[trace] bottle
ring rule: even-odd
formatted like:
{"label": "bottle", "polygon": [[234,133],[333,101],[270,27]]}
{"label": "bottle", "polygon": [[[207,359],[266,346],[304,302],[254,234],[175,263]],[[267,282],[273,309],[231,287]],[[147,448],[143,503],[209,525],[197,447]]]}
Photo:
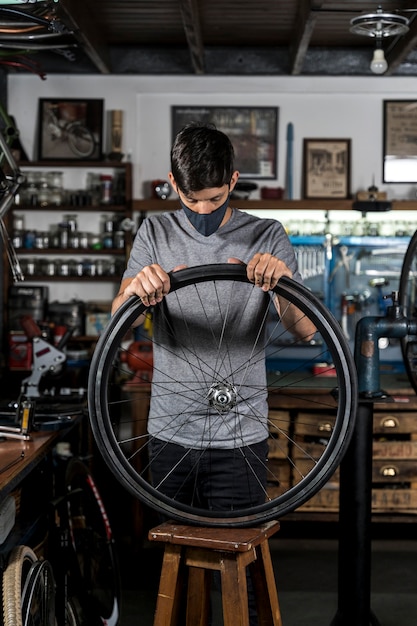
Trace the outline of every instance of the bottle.
{"label": "bottle", "polygon": [[101,175],[100,178],[101,194],[101,198],[100,200],[101,204],[111,204],[112,202],[113,176],[109,175]]}
{"label": "bottle", "polygon": [[122,230],[118,230],[114,232],[113,240],[113,244],[114,248],[119,249],[123,249],[125,245],[125,234]]}

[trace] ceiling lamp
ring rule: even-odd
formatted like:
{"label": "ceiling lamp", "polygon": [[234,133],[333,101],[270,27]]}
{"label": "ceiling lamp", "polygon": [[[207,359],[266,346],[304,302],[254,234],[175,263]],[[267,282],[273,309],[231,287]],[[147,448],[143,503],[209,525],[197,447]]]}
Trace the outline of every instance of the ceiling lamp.
{"label": "ceiling lamp", "polygon": [[382,40],[387,37],[403,35],[409,30],[408,23],[408,19],[399,15],[386,12],[379,6],[375,13],[362,14],[352,19],[350,23],[351,25],[350,32],[360,35],[374,37],[376,41],[376,45],[373,57],[370,66],[371,71],[376,74],[383,74],[388,67],[382,46]]}
{"label": "ceiling lamp", "polygon": [[383,74],[387,70],[388,64],[385,58],[384,51],[382,48],[381,40],[377,38],[376,43],[376,47],[374,51],[373,57],[370,64],[370,68],[373,73],[378,74]]}

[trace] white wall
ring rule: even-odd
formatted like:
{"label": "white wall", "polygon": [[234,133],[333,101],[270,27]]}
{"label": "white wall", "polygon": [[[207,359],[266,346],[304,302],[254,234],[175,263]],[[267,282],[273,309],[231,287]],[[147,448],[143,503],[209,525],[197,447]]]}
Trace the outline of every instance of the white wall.
{"label": "white wall", "polygon": [[104,98],[106,110],[123,109],[125,122],[124,127],[123,150],[134,163],[134,198],[143,198],[143,182],[158,178],[165,178],[169,169],[169,152],[171,140],[170,106],[189,104],[240,106],[277,106],[279,110],[278,181],[267,181],[268,186],[285,185],[286,128],[289,121],[294,124],[294,198],[301,198],[302,139],[307,137],[352,138],[352,192],[367,188],[374,181],[379,188],[388,192],[389,198],[402,199],[414,198],[417,185],[401,184],[382,185],[382,103],[384,99],[416,99],[417,78],[371,77],[356,78],[344,77],[231,77],[147,76],[84,76],[50,75],[44,82],[38,76],[15,74],[9,76],[9,112],[14,115],[20,129],[22,142],[30,157],[35,158],[34,149],[36,132],[38,98],[50,97],[57,98]]}
{"label": "white wall", "polygon": [[[286,131],[289,121],[294,124],[294,199],[301,198],[302,172],[302,143],[304,138],[352,138],[352,154],[351,187],[352,193],[370,186],[373,182],[392,199],[416,199],[417,184],[382,185],[383,99],[417,99],[417,78],[370,77],[362,78],[315,77],[252,77],[126,76],[83,76],[51,75],[44,81],[33,75],[12,74],[8,81],[8,106],[20,129],[22,142],[30,158],[36,159],[35,148],[38,98],[104,98],[105,110],[120,109],[124,111],[123,150],[134,166],[134,199],[144,198],[144,182],[157,178],[166,178],[169,168],[169,154],[171,142],[171,105],[275,106],[279,107],[278,181],[259,181],[260,185],[285,186]],[[51,287],[51,299],[66,300],[72,298],[91,299],[89,284],[54,283]],[[326,212],[255,211],[257,214],[275,218],[290,226],[292,220],[304,220],[306,225],[313,219],[323,221]],[[417,227],[417,214],[413,211],[396,211],[391,213],[369,214],[369,221],[381,223],[403,221],[409,223],[411,234]],[[349,222],[358,221],[363,217],[356,211],[329,211],[330,227],[336,221]],[[117,285],[95,285],[94,299],[112,299]]]}

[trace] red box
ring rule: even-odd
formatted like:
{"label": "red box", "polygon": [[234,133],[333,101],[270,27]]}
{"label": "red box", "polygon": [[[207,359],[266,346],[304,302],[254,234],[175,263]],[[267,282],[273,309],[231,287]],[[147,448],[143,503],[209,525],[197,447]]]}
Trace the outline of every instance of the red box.
{"label": "red box", "polygon": [[32,356],[33,352],[32,343],[23,332],[9,332],[9,347],[8,366],[11,371],[30,371],[32,366]]}

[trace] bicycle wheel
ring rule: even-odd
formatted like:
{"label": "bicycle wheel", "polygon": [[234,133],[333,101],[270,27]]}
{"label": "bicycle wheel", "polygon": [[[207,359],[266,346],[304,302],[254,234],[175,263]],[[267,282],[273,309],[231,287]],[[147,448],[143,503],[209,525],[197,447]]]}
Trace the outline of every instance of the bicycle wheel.
{"label": "bicycle wheel", "polygon": [[55,586],[52,568],[47,560],[42,561],[38,560],[36,555],[28,546],[18,546],[12,550],[6,569],[3,574],[3,614],[4,626],[55,626]]}
{"label": "bicycle wheel", "polygon": [[78,122],[73,122],[68,125],[67,129],[68,144],[75,155],[81,158],[87,158],[93,154],[95,147],[95,140],[91,131]]}
{"label": "bicycle wheel", "polygon": [[[356,371],[351,353],[339,325],[325,307],[306,288],[292,280],[283,277],[273,291],[295,306],[316,325],[317,332],[312,343],[294,338],[285,327],[285,310],[278,317],[275,306],[268,304],[259,324],[254,345],[249,348],[250,357],[241,362],[237,346],[246,340],[244,329],[252,298],[259,298],[259,290],[247,280],[244,266],[228,264],[200,266],[179,271],[171,274],[171,290],[159,307],[176,307],[177,316],[168,337],[160,337],[155,306],[152,317],[154,350],[175,350],[181,362],[181,381],[176,380],[179,372],[165,371],[160,363],[154,365],[153,393],[176,401],[179,393],[191,420],[204,420],[214,433],[218,426],[238,424],[241,412],[254,421],[267,420],[269,455],[266,464],[259,458],[245,458],[245,473],[253,479],[256,464],[263,463],[267,481],[263,503],[245,509],[230,503],[230,510],[220,512],[199,506],[198,502],[184,503],[180,494],[166,496],[163,481],[152,485],[148,455],[149,438],[146,431],[146,419],[138,415],[146,401],[146,385],[131,384],[132,369],[146,370],[150,356],[131,352],[126,338],[134,321],[142,314],[150,314],[138,298],[133,297],[118,310],[101,336],[92,359],[89,380],[89,411],[92,428],[99,449],[108,465],[124,487],[146,504],[167,516],[188,523],[222,526],[245,526],[282,516],[304,503],[324,485],[339,464],[349,442],[356,414],[357,388]],[[297,429],[309,428],[309,418],[300,417],[296,429],[290,411],[281,411],[280,406],[296,406],[303,396],[299,391],[306,386],[314,396],[308,408],[323,416],[324,431],[306,439],[297,435]],[[263,388],[251,384],[251,368],[256,362],[265,359],[270,371]],[[336,377],[314,377],[313,364],[318,360],[332,362]],[[210,441],[201,443],[195,440],[195,474],[211,448]],[[204,354],[196,354],[193,342],[194,332],[204,334]],[[235,446],[237,457],[241,455],[240,434],[230,432],[230,446]],[[187,309],[191,289],[201,304],[201,311]],[[258,413],[257,399],[267,395],[270,412]],[[217,368],[211,369],[204,355],[210,350],[215,352]],[[182,324],[187,339],[184,345],[177,345],[176,332]],[[294,364],[293,371],[278,371],[288,360]],[[239,313],[232,315],[233,302],[238,297]],[[169,442],[170,432],[160,432],[158,437]],[[172,425],[174,432],[179,417],[172,414]],[[240,475],[235,478],[241,485],[246,476]],[[337,401],[330,393],[337,387]]]}
{"label": "bicycle wheel", "polygon": [[[410,320],[416,320],[417,314],[416,304],[417,292],[417,230],[410,241],[404,259],[401,272],[399,290],[399,301],[405,316]],[[401,346],[405,369],[413,389],[417,394],[417,335],[408,334],[401,338]]]}
{"label": "bicycle wheel", "polygon": [[67,495],[66,499],[67,505],[70,542],[74,552],[74,570],[69,572],[68,588],[70,605],[67,609],[67,613],[75,614],[79,623],[98,624],[106,624],[106,626],[114,626],[118,623],[120,615],[120,589],[117,559],[111,528],[103,502],[89,469],[80,459],[74,458],[68,464],[65,480]]}

